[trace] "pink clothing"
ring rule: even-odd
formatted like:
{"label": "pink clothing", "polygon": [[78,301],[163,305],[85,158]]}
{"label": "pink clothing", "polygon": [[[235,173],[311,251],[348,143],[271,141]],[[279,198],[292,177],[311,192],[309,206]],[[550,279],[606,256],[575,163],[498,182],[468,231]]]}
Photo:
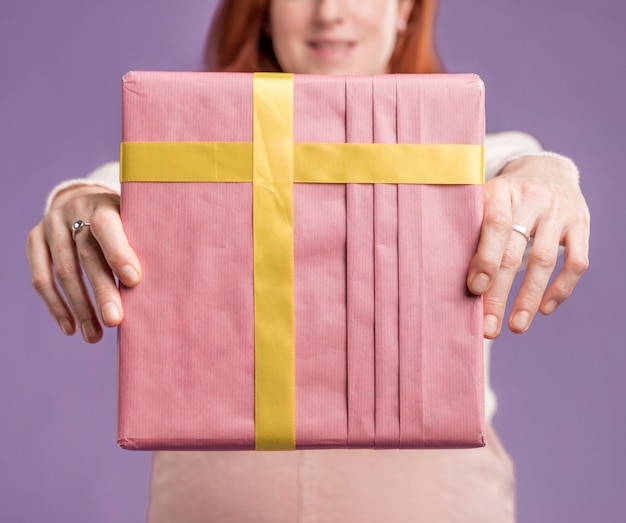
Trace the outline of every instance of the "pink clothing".
{"label": "pink clothing", "polygon": [[368,522],[483,523],[510,523],[515,521],[514,506],[514,467],[492,426],[487,431],[487,447],[479,449],[453,450],[323,450],[284,452],[158,452],[154,454],[148,514],[149,523],[247,522],[296,523]]}

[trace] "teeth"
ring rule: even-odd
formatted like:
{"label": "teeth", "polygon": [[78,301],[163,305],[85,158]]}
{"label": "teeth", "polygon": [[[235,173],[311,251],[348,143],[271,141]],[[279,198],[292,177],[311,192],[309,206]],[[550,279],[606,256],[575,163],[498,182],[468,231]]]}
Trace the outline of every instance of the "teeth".
{"label": "teeth", "polygon": [[342,50],[348,48],[350,44],[343,42],[334,43],[324,42],[314,42],[313,46],[320,49],[329,50]]}

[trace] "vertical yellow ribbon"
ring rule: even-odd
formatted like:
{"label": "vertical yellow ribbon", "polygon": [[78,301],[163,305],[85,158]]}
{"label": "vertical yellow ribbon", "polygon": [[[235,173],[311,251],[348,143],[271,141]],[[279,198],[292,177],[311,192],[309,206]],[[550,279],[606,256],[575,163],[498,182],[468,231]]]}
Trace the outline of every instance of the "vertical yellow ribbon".
{"label": "vertical yellow ribbon", "polygon": [[254,273],[255,353],[255,445],[257,450],[286,450],[295,448],[295,401],[294,306],[293,201],[293,74],[258,73],[254,75],[253,94],[254,99],[253,146],[253,217]]}

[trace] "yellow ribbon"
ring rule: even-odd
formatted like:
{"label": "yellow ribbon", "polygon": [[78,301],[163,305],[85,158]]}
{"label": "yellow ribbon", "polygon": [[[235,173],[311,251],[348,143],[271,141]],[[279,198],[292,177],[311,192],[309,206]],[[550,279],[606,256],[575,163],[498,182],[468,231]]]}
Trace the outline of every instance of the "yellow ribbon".
{"label": "yellow ribbon", "polygon": [[[484,148],[478,145],[424,144],[326,144],[294,143],[293,148],[293,183],[372,183],[405,184],[484,184],[483,160]],[[123,165],[121,182],[253,182],[253,143],[197,142],[124,142],[121,147]]]}
{"label": "yellow ribbon", "polygon": [[255,444],[257,450],[287,450],[295,448],[295,372],[293,224],[293,75],[255,74],[254,79],[253,168],[254,309],[255,317]]}
{"label": "yellow ribbon", "polygon": [[255,445],[258,450],[286,450],[295,448],[295,361],[293,269],[293,183],[377,183],[402,184],[484,184],[484,148],[478,145],[398,144],[293,144],[293,74],[258,73],[254,75],[253,143],[124,142],[121,146],[121,182],[253,182],[253,196],[255,355]]}

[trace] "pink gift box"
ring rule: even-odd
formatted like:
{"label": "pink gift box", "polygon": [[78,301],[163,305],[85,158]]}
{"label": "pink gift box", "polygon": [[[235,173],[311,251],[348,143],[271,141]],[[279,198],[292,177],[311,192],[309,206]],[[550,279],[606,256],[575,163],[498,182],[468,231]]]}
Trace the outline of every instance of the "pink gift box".
{"label": "pink gift box", "polygon": [[[293,417],[295,448],[439,448],[483,446],[484,408],[482,301],[466,291],[466,271],[477,244],[482,217],[482,185],[441,183],[293,183],[293,304],[294,310]],[[122,150],[122,217],[127,234],[142,263],[143,280],[135,289],[121,288],[125,317],[119,331],[119,444],[125,449],[254,449],[258,392],[255,388],[255,336],[254,273],[253,187],[251,181],[177,181],[183,167],[163,153],[171,179],[130,181],[130,152]],[[295,76],[293,80],[293,140],[295,144],[415,144],[470,147],[481,152],[471,158],[471,168],[481,172],[484,134],[484,88],[475,75],[395,75],[352,77]],[[123,144],[147,144],[164,150],[172,144],[253,143],[253,74],[208,73],[130,73],[123,80]],[[446,179],[446,167],[435,167],[433,177]]]}

